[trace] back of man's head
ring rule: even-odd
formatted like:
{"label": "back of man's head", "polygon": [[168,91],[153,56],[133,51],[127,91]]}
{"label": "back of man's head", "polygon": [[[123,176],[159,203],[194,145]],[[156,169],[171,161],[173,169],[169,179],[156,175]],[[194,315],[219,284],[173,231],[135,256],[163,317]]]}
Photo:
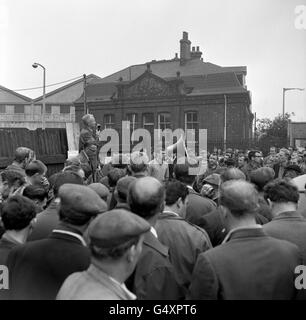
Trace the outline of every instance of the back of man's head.
{"label": "back of man's head", "polygon": [[264,195],[265,199],[268,199],[273,202],[278,203],[287,203],[289,202],[297,204],[299,200],[299,195],[298,188],[293,184],[288,181],[279,179],[277,179],[267,184],[264,189]]}
{"label": "back of man's head", "polygon": [[262,191],[265,185],[274,179],[274,177],[275,173],[273,169],[269,167],[261,167],[251,172],[250,177],[250,181],[256,186],[258,191]]}
{"label": "back of man's head", "polygon": [[187,186],[181,182],[179,181],[174,180],[166,183],[166,200],[165,198],[166,204],[167,206],[171,206],[175,204],[178,200],[180,197],[183,202],[184,202],[189,192]]}
{"label": "back of man's head", "polygon": [[34,157],[34,151],[26,147],[18,147],[15,151],[14,159],[16,162],[21,163],[27,159]]}
{"label": "back of man's head", "polygon": [[25,172],[28,177],[31,177],[35,175],[36,174],[42,175],[46,173],[47,172],[47,168],[43,162],[39,160],[34,160],[28,164],[25,169]]}
{"label": "back of man's head", "polygon": [[126,173],[125,170],[117,168],[114,168],[108,173],[107,178],[108,176],[108,181],[109,185],[111,188],[115,187],[119,179],[125,176]]}
{"label": "back of man's head", "polygon": [[222,173],[220,177],[221,179],[221,183],[223,183],[230,180],[246,180],[246,176],[245,175],[240,169],[236,168],[229,168],[223,172]]}
{"label": "back of man's head", "polygon": [[59,188],[63,185],[68,183],[70,184],[74,184],[83,185],[83,180],[79,175],[74,172],[66,171],[68,172],[62,172],[57,174],[55,178],[53,188],[54,196],[56,197],[58,194]]}
{"label": "back of man's head", "polygon": [[174,174],[176,179],[183,183],[187,185],[192,185],[195,179],[195,175],[189,173],[193,173],[189,170],[193,167],[186,161],[185,163],[179,163],[174,166]]}
{"label": "back of man's head", "polygon": [[131,154],[130,161],[130,169],[132,172],[132,174],[145,173],[147,172],[148,168],[149,159],[148,159],[147,155],[139,152],[134,152]]}
{"label": "back of man's head", "polygon": [[1,178],[2,182],[6,182],[10,188],[11,187],[14,185],[22,186],[25,182],[25,179],[23,175],[19,172],[14,170],[3,170],[5,171],[1,172]]}
{"label": "back of man's head", "polygon": [[242,218],[248,214],[253,214],[257,211],[259,207],[258,202],[258,194],[254,186],[250,183],[246,181],[240,180],[231,180],[222,184],[220,190],[220,205],[228,209],[234,217],[238,218]]}
{"label": "back of man's head", "polygon": [[128,203],[130,207],[131,211],[147,220],[162,212],[164,208],[164,204],[165,194],[164,186],[156,179],[152,177],[144,177],[135,181],[130,185],[128,193]]}
{"label": "back of man's head", "polygon": [[4,204],[2,208],[2,212],[1,216],[3,225],[6,230],[16,230],[18,231],[26,228],[35,217],[36,215],[35,206],[33,202],[29,199],[20,195],[16,195],[9,198]]}
{"label": "back of man's head", "polygon": [[23,196],[31,200],[34,200],[43,201],[48,198],[48,192],[43,188],[39,186],[33,185],[29,185],[24,189],[23,194]]}
{"label": "back of man's head", "polygon": [[132,182],[133,182],[137,179],[135,177],[131,176],[126,176],[119,179],[116,186],[115,193],[116,196],[118,201],[122,203],[127,203],[128,189]]}

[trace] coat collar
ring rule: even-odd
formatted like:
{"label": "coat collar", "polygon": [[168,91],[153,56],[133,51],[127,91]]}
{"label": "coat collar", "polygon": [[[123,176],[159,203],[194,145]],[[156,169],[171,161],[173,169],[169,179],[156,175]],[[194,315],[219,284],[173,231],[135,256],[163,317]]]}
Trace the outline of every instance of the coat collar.
{"label": "coat collar", "polygon": [[168,256],[168,248],[161,244],[159,240],[158,240],[150,231],[146,233],[144,237],[144,244],[153,249],[157,251],[164,256]]}
{"label": "coat collar", "polygon": [[303,216],[298,212],[296,211],[285,211],[287,212],[283,212],[274,217],[272,221],[284,219],[289,219],[302,220],[300,219],[304,220]]}
{"label": "coat collar", "polygon": [[222,244],[236,239],[250,238],[257,237],[261,237],[266,236],[266,235],[263,230],[261,225],[255,225],[252,227],[244,227],[232,229],[227,235],[222,243]]}
{"label": "coat collar", "polygon": [[111,289],[116,295],[122,299],[127,300],[136,300],[137,297],[131,292],[127,289],[124,283],[121,284],[117,281],[108,275],[102,270],[92,263],[88,268],[87,273],[98,282],[104,286],[105,286]]}

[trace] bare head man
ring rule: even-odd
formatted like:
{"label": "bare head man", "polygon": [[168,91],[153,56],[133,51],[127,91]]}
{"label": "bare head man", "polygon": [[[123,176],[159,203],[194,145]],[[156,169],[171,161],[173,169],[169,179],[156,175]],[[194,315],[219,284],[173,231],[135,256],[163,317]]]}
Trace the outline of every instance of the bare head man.
{"label": "bare head man", "polygon": [[253,226],[256,224],[255,219],[255,214],[259,208],[258,199],[258,193],[255,188],[252,184],[246,181],[242,180],[231,180],[222,184],[220,190],[220,204],[222,207],[224,221],[229,230],[238,227],[244,227]]}
{"label": "bare head man", "polygon": [[96,128],[96,124],[95,117],[91,114],[87,114],[82,117],[82,122],[85,128],[86,127],[87,127],[92,130]]}
{"label": "bare head man", "polygon": [[150,224],[154,226],[158,216],[163,211],[165,203],[165,190],[163,185],[156,179],[152,177],[145,177],[136,180],[129,186],[128,199],[128,203],[130,207],[132,212],[138,215],[147,220]]}
{"label": "bare head man", "polygon": [[31,161],[35,159],[35,155],[34,151],[26,147],[19,147],[15,150],[14,161],[14,162],[24,169]]}

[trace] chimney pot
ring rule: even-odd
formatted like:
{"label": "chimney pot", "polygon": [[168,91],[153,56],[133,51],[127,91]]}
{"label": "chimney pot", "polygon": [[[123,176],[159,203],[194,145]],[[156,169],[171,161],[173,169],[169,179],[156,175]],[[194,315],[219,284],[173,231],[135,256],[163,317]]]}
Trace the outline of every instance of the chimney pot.
{"label": "chimney pot", "polygon": [[196,47],[197,50],[195,51],[199,51],[199,46]]}
{"label": "chimney pot", "polygon": [[183,34],[183,40],[188,40],[188,33],[184,31]]}

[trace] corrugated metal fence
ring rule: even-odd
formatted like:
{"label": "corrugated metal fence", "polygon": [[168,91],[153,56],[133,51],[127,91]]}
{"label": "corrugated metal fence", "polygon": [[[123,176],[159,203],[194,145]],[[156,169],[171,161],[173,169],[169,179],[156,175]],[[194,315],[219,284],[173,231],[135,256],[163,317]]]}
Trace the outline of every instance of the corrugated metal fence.
{"label": "corrugated metal fence", "polygon": [[67,157],[68,147],[67,137],[65,129],[38,129],[31,131],[25,128],[14,128],[10,129],[4,128],[0,128],[0,170],[4,168],[13,161],[14,154],[16,147],[28,147],[35,151],[37,158],[45,163],[48,167],[48,171],[47,175],[49,176],[63,168],[63,165]]}

